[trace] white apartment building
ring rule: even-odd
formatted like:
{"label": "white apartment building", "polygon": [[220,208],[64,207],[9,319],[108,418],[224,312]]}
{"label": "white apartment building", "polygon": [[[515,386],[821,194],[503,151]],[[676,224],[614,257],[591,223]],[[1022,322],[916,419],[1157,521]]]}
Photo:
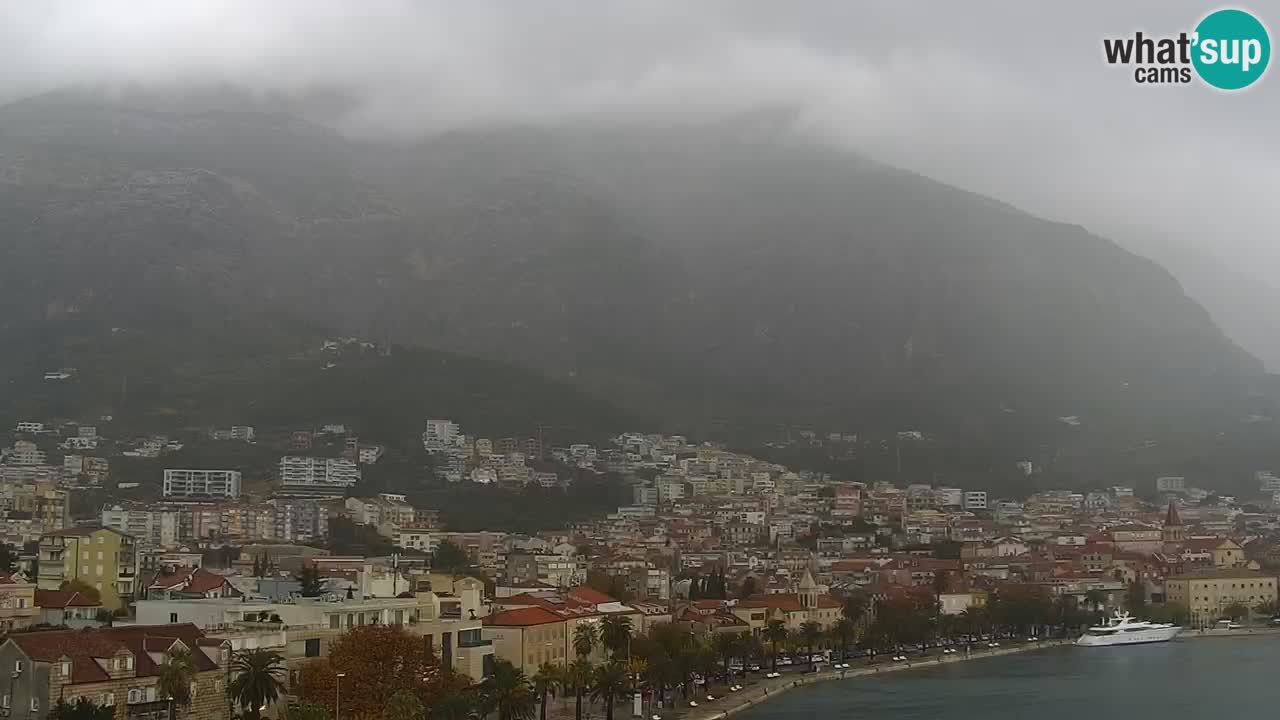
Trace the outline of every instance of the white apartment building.
{"label": "white apartment building", "polygon": [[176,469],[166,469],[164,473],[163,486],[163,496],[175,498],[235,498],[239,496],[241,488],[241,472],[233,470]]}
{"label": "white apartment building", "polygon": [[60,445],[61,449],[72,450],[84,450],[97,448],[98,440],[96,436],[71,436],[64,439]]}
{"label": "white apartment building", "polygon": [[283,456],[280,462],[280,479],[282,492],[289,495],[302,496],[329,496],[342,495],[346,488],[356,484],[361,476],[357,462],[343,458],[320,458],[300,456]]}
{"label": "white apartment building", "polygon": [[327,537],[328,531],[328,510],[316,500],[275,498],[268,503],[274,507],[275,538],[282,541],[303,543]]}
{"label": "white apartment building", "polygon": [[[229,640],[236,649],[267,647],[280,652],[291,666],[328,655],[332,643],[353,627],[376,624],[399,626],[421,639],[445,666],[480,683],[492,669],[494,644],[482,638],[482,616],[485,611],[480,587],[465,587],[450,597],[420,591],[409,597],[357,597],[349,600],[339,593],[316,598],[294,598],[284,603],[243,597],[139,600],[135,605],[138,624],[193,623],[214,638]],[[256,621],[263,616],[281,618],[281,626],[266,627]]]}
{"label": "white apartment building", "polygon": [[416,511],[403,495],[385,493],[373,498],[346,498],[344,505],[353,522],[375,526],[392,525],[399,526],[411,524],[416,520]]}
{"label": "white apartment building", "polygon": [[1171,492],[1178,493],[1186,491],[1186,486],[1185,477],[1179,476],[1156,477],[1155,484],[1157,492]]}
{"label": "white apartment building", "polygon": [[959,488],[945,487],[940,487],[935,490],[938,505],[942,507],[962,507],[963,503],[963,490]]}
{"label": "white apartment building", "polygon": [[47,454],[43,451],[38,449],[35,444],[27,441],[19,441],[14,444],[13,451],[9,457],[11,463],[24,466],[40,466],[47,465]]}
{"label": "white apartment building", "polygon": [[444,534],[427,523],[408,523],[393,528],[392,543],[398,547],[419,550],[429,554],[434,552]]}
{"label": "white apartment building", "polygon": [[988,494],[984,491],[965,491],[963,495],[963,508],[966,510],[986,510],[988,507]]}
{"label": "white apartment building", "polygon": [[179,543],[180,513],[175,510],[153,510],[126,508],[120,505],[115,505],[109,508],[104,507],[100,517],[102,525],[135,537],[143,546],[160,547],[173,547]]}
{"label": "white apartment building", "polygon": [[463,439],[459,425],[451,420],[443,419],[427,419],[425,423],[422,438],[424,449],[430,452],[435,452],[450,447],[455,447],[461,445]]}
{"label": "white apartment building", "polygon": [[45,430],[45,425],[41,422],[26,421],[17,423],[15,428],[15,432],[22,433],[43,433]]}

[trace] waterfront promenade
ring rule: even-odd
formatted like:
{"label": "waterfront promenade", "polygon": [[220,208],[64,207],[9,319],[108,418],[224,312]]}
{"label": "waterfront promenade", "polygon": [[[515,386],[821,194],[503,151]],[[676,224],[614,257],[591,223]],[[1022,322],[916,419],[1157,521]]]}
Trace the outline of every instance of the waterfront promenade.
{"label": "waterfront promenade", "polygon": [[660,716],[665,720],[716,720],[730,716],[773,699],[794,688],[834,680],[861,678],[978,660],[1066,645],[1073,641],[1061,639],[1052,639],[1023,643],[1007,647],[974,649],[969,653],[926,656],[899,662],[888,661],[841,670],[827,670],[811,673],[788,673],[779,678],[760,680],[735,693],[719,689],[714,694],[719,699],[703,703],[695,708],[688,707],[660,711]]}

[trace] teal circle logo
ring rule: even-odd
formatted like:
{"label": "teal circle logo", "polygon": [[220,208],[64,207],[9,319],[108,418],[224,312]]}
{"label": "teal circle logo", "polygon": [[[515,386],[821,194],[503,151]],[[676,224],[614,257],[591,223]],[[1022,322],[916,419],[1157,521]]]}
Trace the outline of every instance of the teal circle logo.
{"label": "teal circle logo", "polygon": [[1222,9],[1209,14],[1196,26],[1192,62],[1202,80],[1213,87],[1224,90],[1237,90],[1250,86],[1264,74],[1270,58],[1270,40],[1265,26],[1250,13],[1235,9]]}

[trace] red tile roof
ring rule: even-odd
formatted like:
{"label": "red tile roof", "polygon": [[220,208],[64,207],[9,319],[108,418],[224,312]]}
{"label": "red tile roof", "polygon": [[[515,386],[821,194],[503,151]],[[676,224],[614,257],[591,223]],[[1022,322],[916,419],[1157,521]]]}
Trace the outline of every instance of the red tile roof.
{"label": "red tile roof", "polygon": [[198,645],[207,645],[203,633],[192,624],[150,626],[126,626],[75,631],[67,630],[13,634],[9,639],[33,662],[53,663],[65,660],[72,662],[72,683],[100,682],[109,679],[108,674],[96,660],[127,655],[134,656],[136,675],[144,677],[158,674],[158,666],[148,652],[162,653],[179,641],[192,650],[192,663],[198,672],[217,670],[219,666],[202,652],[193,650]]}
{"label": "red tile roof", "polygon": [[584,585],[576,587],[569,591],[569,597],[586,603],[595,604],[601,604],[615,602],[614,598],[593,588]]}
{"label": "red tile roof", "polygon": [[[738,607],[749,608],[769,608],[786,612],[797,612],[805,609],[801,603],[798,594],[770,594],[758,595],[739,601]],[[817,599],[817,609],[839,608],[843,605],[828,595],[819,595]]]}
{"label": "red tile roof", "polygon": [[35,595],[35,606],[44,608],[93,607],[101,606],[101,602],[93,600],[73,590],[41,590],[37,589]]}
{"label": "red tile roof", "polygon": [[542,607],[534,606],[519,608],[498,612],[484,618],[483,626],[502,626],[506,627],[519,626],[529,626],[561,622],[565,620],[565,618]]}
{"label": "red tile roof", "polygon": [[[185,592],[203,594],[217,590],[228,584],[228,580],[224,576],[216,574],[200,568],[184,568],[174,573],[157,576],[154,582],[150,585],[148,589],[180,590]],[[238,594],[233,588],[233,593]]]}

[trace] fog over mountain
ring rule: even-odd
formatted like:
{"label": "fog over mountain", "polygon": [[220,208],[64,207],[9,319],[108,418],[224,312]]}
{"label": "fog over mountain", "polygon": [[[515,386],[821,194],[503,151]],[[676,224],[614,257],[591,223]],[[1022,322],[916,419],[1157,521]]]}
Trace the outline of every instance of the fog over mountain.
{"label": "fog over mountain", "polygon": [[[646,3],[376,0],[372,3],[250,2],[246,0],[196,0],[185,3],[52,0],[40,3],[6,3],[0,10],[0,99],[12,99],[77,83],[163,83],[225,82],[264,91],[304,94],[352,136],[416,138],[439,130],[613,117],[700,121],[767,107],[787,109],[794,127],[889,162],[1114,237],[1132,229],[1189,243],[1267,281],[1280,269],[1280,211],[1269,199],[1280,185],[1280,97],[1274,77],[1241,94],[1216,93],[1200,86],[1138,87],[1127,72],[1102,62],[1101,38],[1133,32],[1172,33],[1192,27],[1208,7],[1187,1],[1042,6],[987,2],[940,4],[656,0]],[[1280,16],[1280,4],[1254,4],[1261,17]]]}
{"label": "fog over mountain", "polygon": [[384,2],[356,6],[303,3],[54,3],[0,9],[0,207],[10,261],[0,268],[0,296],[9,306],[0,334],[32,367],[76,360],[70,327],[88,347],[97,333],[125,327],[250,347],[265,337],[348,332],[520,365],[641,416],[691,425],[819,421],[885,430],[931,421],[953,429],[1002,427],[1073,414],[1140,438],[1152,419],[1271,412],[1260,362],[1265,343],[1185,262],[1162,267],[1111,242],[1160,260],[1185,245],[1255,279],[1260,294],[1280,259],[1270,243],[1280,222],[1271,196],[1278,185],[1275,78],[1231,96],[1198,87],[1141,88],[1101,60],[1101,37],[1140,29],[1171,33],[1192,26],[1203,10],[1188,2],[1106,8],[914,7],[886,4]]}

